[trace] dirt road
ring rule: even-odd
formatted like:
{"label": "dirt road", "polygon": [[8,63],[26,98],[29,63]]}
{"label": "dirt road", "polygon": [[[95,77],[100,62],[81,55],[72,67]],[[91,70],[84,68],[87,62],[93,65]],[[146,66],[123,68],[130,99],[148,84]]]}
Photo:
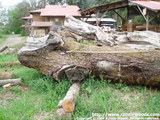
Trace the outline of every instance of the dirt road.
{"label": "dirt road", "polygon": [[0,48],[6,45],[10,47],[15,45],[18,44],[24,43],[26,39],[26,37],[22,37],[19,35],[12,35],[8,36],[9,37],[5,40],[7,41],[4,41],[1,45],[0,43]]}

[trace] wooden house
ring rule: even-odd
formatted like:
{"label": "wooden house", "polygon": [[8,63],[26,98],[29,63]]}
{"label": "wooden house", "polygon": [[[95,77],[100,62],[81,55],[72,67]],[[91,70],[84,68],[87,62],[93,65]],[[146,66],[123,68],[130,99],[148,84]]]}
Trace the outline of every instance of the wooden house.
{"label": "wooden house", "polygon": [[32,20],[33,16],[31,14],[30,16],[22,17],[22,20],[24,20],[24,25],[20,26],[25,29],[25,31],[26,35],[30,35],[32,29],[31,26],[33,19]]}
{"label": "wooden house", "polygon": [[79,10],[81,9],[77,6],[73,5],[46,5],[46,7],[45,8],[36,10],[30,11],[30,13],[33,17],[33,21],[31,25],[31,27],[32,31],[30,35],[33,36],[37,37],[41,37],[47,34],[51,31],[55,31],[63,29],[64,27],[65,16],[67,15],[71,15],[75,17],[79,17],[81,16]]}

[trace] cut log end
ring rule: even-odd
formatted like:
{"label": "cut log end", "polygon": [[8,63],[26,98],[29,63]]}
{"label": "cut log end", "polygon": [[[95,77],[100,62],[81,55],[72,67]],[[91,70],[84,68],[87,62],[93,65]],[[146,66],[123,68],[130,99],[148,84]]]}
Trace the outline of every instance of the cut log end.
{"label": "cut log end", "polygon": [[60,100],[59,105],[58,103],[58,108],[56,112],[56,113],[58,117],[67,116],[71,116],[71,115],[75,108],[75,103],[76,97],[79,92],[80,87],[80,83],[78,81],[77,83],[73,83],[72,85],[67,92],[67,93],[63,100]]}
{"label": "cut log end", "polygon": [[67,112],[73,112],[74,110],[74,108],[75,104],[73,100],[65,100],[62,105],[63,109]]}

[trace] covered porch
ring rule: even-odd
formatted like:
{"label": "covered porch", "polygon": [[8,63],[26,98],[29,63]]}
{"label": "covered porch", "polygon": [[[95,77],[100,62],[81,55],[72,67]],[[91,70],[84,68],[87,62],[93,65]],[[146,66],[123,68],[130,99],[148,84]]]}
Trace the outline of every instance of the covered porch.
{"label": "covered porch", "polygon": [[[120,18],[121,26],[120,30],[124,31],[133,32],[131,31],[142,30],[150,30],[158,32],[160,32],[160,25],[154,24],[152,24],[152,20],[153,22],[160,14],[160,1],[152,0],[121,0],[121,1],[109,3],[110,4],[106,4],[95,6],[86,10],[82,11],[81,14],[83,16],[91,16],[92,14],[96,14],[96,18],[97,18],[96,24],[98,25],[100,21],[98,18],[103,18],[107,13],[112,11],[113,12],[115,13],[115,19],[118,20],[117,18]],[[145,22],[145,23],[142,24],[138,23],[133,23],[133,18],[134,20],[135,16],[142,16]],[[125,15],[121,15],[119,12],[120,9],[124,9],[126,10],[126,14]],[[118,29],[118,26],[117,27]]]}
{"label": "covered porch", "polygon": [[30,37],[31,36],[38,37],[42,37],[48,34],[49,33],[52,26],[52,22],[48,22],[34,21],[31,26],[32,26],[32,29]]}

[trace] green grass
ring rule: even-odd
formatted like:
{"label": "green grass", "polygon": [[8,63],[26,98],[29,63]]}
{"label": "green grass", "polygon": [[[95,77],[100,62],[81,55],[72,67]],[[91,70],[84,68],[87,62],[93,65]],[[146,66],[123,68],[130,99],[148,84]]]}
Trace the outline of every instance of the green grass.
{"label": "green grass", "polygon": [[0,44],[4,42],[7,38],[9,36],[5,35],[0,35],[2,38],[0,38]]}
{"label": "green grass", "polygon": [[[160,93],[159,91],[140,86],[127,86],[121,83],[113,84],[109,80],[107,81],[102,79],[98,80],[90,76],[82,83],[79,95],[76,101],[76,107],[72,117],[73,120],[79,117],[90,117],[94,113],[134,113],[132,112],[141,113],[159,113],[160,109]],[[0,69],[7,69],[15,74],[15,78],[20,78],[24,79],[20,87],[14,86],[8,89],[4,89],[0,88],[0,104],[3,102],[3,97],[10,92],[14,96],[6,100],[8,103],[5,105],[0,105],[0,115],[0,120],[34,120],[33,116],[37,114],[41,111],[48,112],[54,114],[57,107],[58,102],[64,97],[68,89],[71,84],[68,80],[64,79],[60,82],[56,82],[56,81],[48,77],[33,69],[22,66],[2,66],[5,67]],[[2,54],[0,57],[0,62],[17,60],[16,54]],[[28,90],[24,90],[24,86],[28,86]],[[49,120],[49,115],[45,118]]]}
{"label": "green grass", "polygon": [[81,44],[86,45],[92,45],[93,43],[89,41],[83,40],[85,41],[80,42]]}
{"label": "green grass", "polygon": [[0,57],[0,62],[4,62],[13,61],[17,61],[18,60],[16,54],[14,53],[7,54],[5,53],[6,54],[1,54]]}

